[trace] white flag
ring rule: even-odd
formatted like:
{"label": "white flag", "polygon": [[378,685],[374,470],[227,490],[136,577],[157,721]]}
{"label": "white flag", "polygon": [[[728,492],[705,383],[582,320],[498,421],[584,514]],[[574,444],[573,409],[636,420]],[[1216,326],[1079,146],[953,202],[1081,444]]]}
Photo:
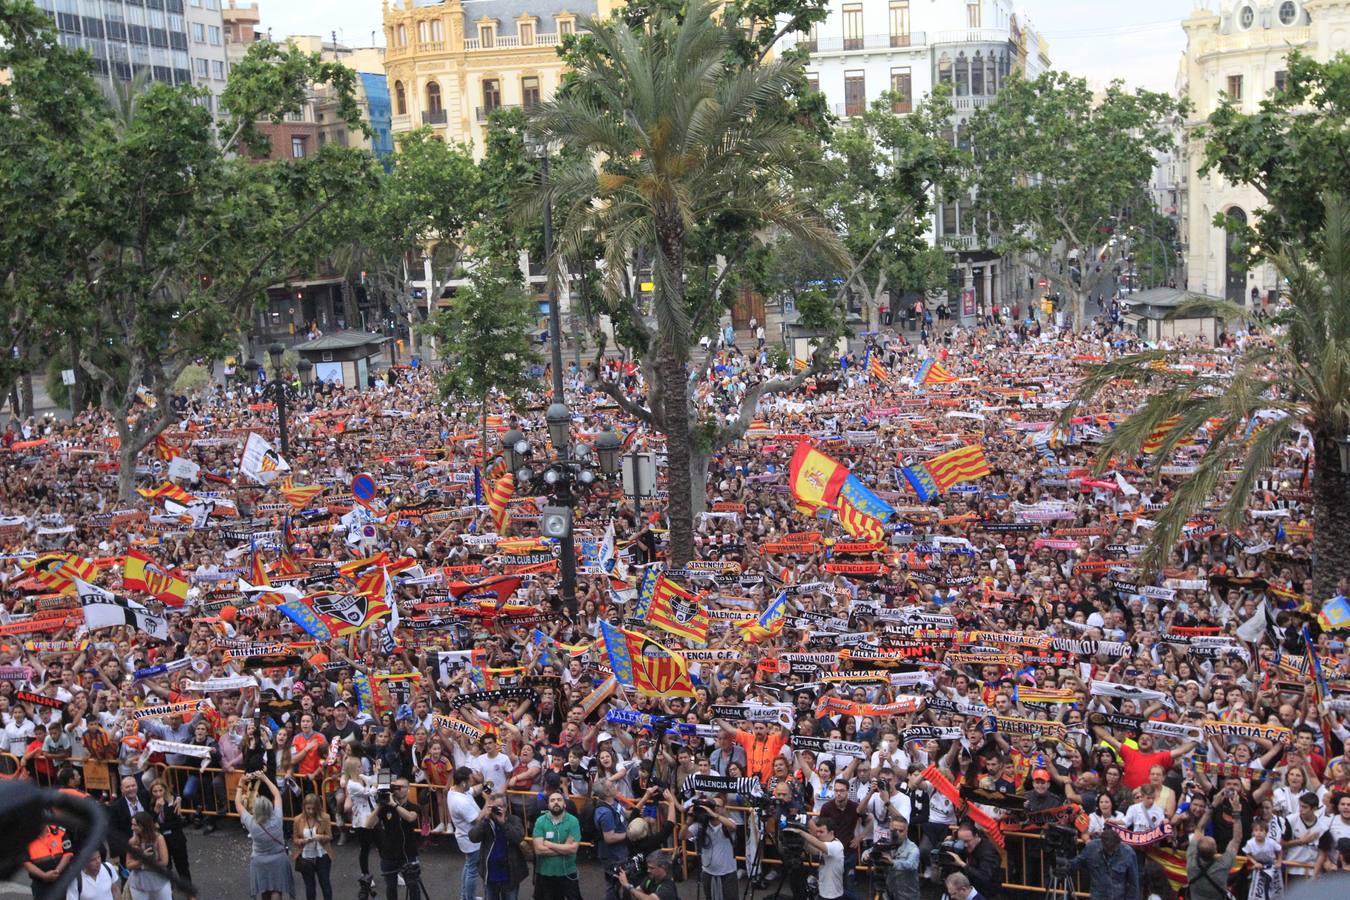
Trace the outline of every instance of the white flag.
{"label": "white flag", "polygon": [[256,432],[251,432],[245,445],[240,465],[240,473],[250,480],[263,485],[269,485],[284,473],[290,471],[290,466],[272,446]]}
{"label": "white flag", "polygon": [[100,628],[129,626],[154,638],[165,641],[170,638],[165,617],[151,614],[146,607],[129,599],[119,598],[106,590],[77,578],[73,578],[83,609],[86,626],[90,632]]}

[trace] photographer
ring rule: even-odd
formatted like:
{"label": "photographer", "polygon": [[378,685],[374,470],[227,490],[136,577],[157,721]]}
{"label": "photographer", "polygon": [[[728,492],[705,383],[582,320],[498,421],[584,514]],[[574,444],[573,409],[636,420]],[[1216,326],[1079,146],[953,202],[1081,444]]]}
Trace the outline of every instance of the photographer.
{"label": "photographer", "polygon": [[393,782],[389,790],[380,789],[377,793],[375,809],[365,823],[365,827],[375,829],[381,861],[381,873],[385,880],[387,900],[398,900],[398,880],[401,873],[407,872],[415,877],[405,876],[405,887],[408,900],[420,900],[420,879],[418,855],[420,835],[418,831],[418,808],[408,799],[409,783],[404,777]]}
{"label": "photographer", "polygon": [[1133,849],[1122,844],[1119,833],[1111,827],[1107,827],[1099,838],[1089,841],[1082,852],[1068,862],[1069,870],[1074,871],[1084,867],[1090,875],[1090,900],[1139,900],[1140,872],[1138,861]]}
{"label": "photographer", "polygon": [[[921,857],[920,848],[908,837],[909,823],[905,816],[896,815],[891,818],[891,845],[887,855],[890,861],[886,876],[886,891],[890,900],[919,900],[920,894],[919,872]],[[875,869],[878,863],[875,859],[872,863]]]}
{"label": "photographer", "polygon": [[646,860],[647,874],[640,887],[634,887],[629,881],[626,870],[621,870],[618,874],[618,882],[633,900],[679,900],[677,887],[672,876],[673,858],[669,852],[661,850],[650,853]]}
{"label": "photographer", "polygon": [[[613,787],[608,781],[601,780],[596,783],[592,792],[594,803],[593,813],[597,837],[596,848],[598,860],[608,873],[623,866],[629,856],[627,836],[628,832],[628,822],[622,807],[615,802]],[[606,877],[606,900],[618,900],[621,892],[618,881],[612,877]]]}
{"label": "photographer", "polygon": [[505,794],[498,793],[490,797],[477,820],[468,831],[468,838],[478,845],[478,871],[484,883],[484,900],[516,900],[519,886],[528,875],[528,863],[520,847],[525,835],[524,826],[520,818],[510,813]]}
{"label": "photographer", "polygon": [[844,848],[834,831],[832,822],[824,817],[817,817],[815,821],[814,834],[796,825],[789,825],[786,830],[801,834],[806,846],[821,857],[817,875],[818,895],[821,900],[838,900],[844,896]]}
{"label": "photographer", "polygon": [[973,822],[966,818],[958,827],[957,836],[961,849],[959,853],[954,850],[945,850],[941,858],[944,869],[953,870],[965,876],[983,898],[1001,898],[1003,881],[1002,864],[997,849],[980,834]]}
{"label": "photographer", "polygon": [[689,826],[688,835],[699,851],[703,895],[711,900],[738,900],[737,864],[735,849],[736,823],[726,811],[727,801],[725,796],[719,795],[709,800],[695,798],[693,809],[694,822]]}

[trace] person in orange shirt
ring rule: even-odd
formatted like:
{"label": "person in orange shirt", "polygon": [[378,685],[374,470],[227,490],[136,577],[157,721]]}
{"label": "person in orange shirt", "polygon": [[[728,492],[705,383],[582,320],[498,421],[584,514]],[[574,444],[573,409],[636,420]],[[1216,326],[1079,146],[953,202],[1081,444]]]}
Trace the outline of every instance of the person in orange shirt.
{"label": "person in orange shirt", "polygon": [[428,745],[426,756],[422,758],[421,764],[427,783],[432,786],[437,808],[437,824],[433,829],[433,833],[447,833],[450,829],[450,819],[446,792],[450,782],[450,760],[444,756],[442,744],[438,740]]}
{"label": "person in orange shirt", "polygon": [[292,760],[297,776],[306,777],[314,776],[322,765],[327,748],[327,740],[319,733],[314,730],[314,716],[310,713],[303,713],[300,718],[300,727],[292,740]]}
{"label": "person in orange shirt", "polygon": [[47,823],[36,838],[30,844],[28,850],[28,860],[23,864],[32,882],[32,895],[35,900],[54,900],[58,896],[49,889],[74,857],[64,829]]}
{"label": "person in orange shirt", "polygon": [[780,755],[783,748],[790,740],[790,732],[780,727],[771,732],[769,724],[764,722],[754,722],[748,732],[735,727],[721,719],[713,720],[742,747],[746,756],[748,773],[767,783],[771,773],[774,758]]}

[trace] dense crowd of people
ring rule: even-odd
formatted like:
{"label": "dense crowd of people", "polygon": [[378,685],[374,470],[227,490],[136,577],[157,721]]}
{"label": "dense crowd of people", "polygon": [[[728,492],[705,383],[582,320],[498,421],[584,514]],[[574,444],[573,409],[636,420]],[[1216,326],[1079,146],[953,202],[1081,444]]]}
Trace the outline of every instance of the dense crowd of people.
{"label": "dense crowd of people", "polygon": [[[166,898],[192,881],[194,831],[244,828],[252,845],[249,897],[333,896],[333,854],[358,855],[361,895],[421,896],[420,852],[430,841],[452,843],[463,856],[461,899],[579,898],[578,859],[604,866],[608,898],[675,900],[679,877],[713,900],[732,900],[780,881],[793,897],[914,899],[930,883],[954,897],[999,897],[1085,874],[1093,898],[1217,898],[1231,886],[1253,900],[1279,897],[1287,881],[1350,868],[1350,777],[1340,635],[1319,629],[1309,584],[1308,441],[1288,446],[1237,529],[1195,520],[1156,579],[1134,569],[1154,513],[1191,472],[1205,434],[1178,448],[1154,480],[1131,459],[1096,477],[1089,469],[1103,434],[1142,402],[1144,387],[1126,384],[1065,429],[1054,424],[1087,366],[1141,346],[1109,322],[1078,336],[1016,321],[959,329],[943,321],[924,344],[888,332],[793,393],[764,398],[746,435],[711,460],[695,564],[667,567],[664,501],[635,501],[607,482],[577,498],[573,522],[582,564],[575,615],[562,607],[554,543],[537,537],[541,498],[518,490],[504,509],[492,509],[500,433],[517,427],[542,445],[548,380],[520,411],[493,404],[484,449],[482,411],[441,402],[428,368],[394,368],[368,391],[321,387],[290,412],[290,453],[266,484],[240,475],[249,432],[274,440],[275,411],[244,381],[174,401],[177,423],[142,454],[137,499],[118,498],[116,429],[101,410],[10,426],[1,489],[0,707],[8,773],[107,801],[110,839],[67,896]],[[835,459],[893,509],[881,541],[846,534],[837,516],[799,507],[788,463],[803,440]],[[734,421],[747,387],[770,375],[772,356],[759,339],[738,350],[732,333],[714,345],[694,401],[708,420]],[[637,425],[577,371],[566,373],[577,441],[615,427],[631,452],[664,457],[662,436]],[[901,471],[957,446],[981,446],[991,473],[920,503]],[[696,596],[693,611],[707,615],[705,644],[631,615],[654,571]],[[650,641],[640,655],[693,686],[679,696],[635,690],[605,637],[621,627]],[[33,848],[26,869],[39,899],[73,857],[54,825]],[[646,392],[638,366],[611,358],[593,374],[639,404]],[[1230,372],[1231,350],[1180,342],[1176,364]],[[90,602],[137,600],[124,626],[88,628]],[[916,387],[912,376],[932,358],[957,380]],[[138,589],[126,583],[132,558],[153,560]],[[328,636],[287,610],[299,603],[321,618]],[[354,477],[371,477],[377,497],[353,497]]]}

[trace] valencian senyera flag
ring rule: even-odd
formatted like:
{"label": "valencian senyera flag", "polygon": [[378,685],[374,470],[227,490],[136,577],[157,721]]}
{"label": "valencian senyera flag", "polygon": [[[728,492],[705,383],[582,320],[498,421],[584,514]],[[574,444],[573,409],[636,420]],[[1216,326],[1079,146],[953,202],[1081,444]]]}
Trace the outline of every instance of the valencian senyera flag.
{"label": "valencian senyera flag", "polygon": [[683,639],[698,643],[706,643],[709,629],[709,616],[707,610],[696,596],[685,591],[669,578],[659,575],[646,614],[646,622]]}
{"label": "valencian senyera flag", "polygon": [[926,501],[948,490],[957,483],[976,479],[992,473],[981,446],[969,445],[942,454],[918,465],[904,467],[901,471],[922,502]]}
{"label": "valencian senyera flag", "polygon": [[606,649],[615,678],[619,684],[633,688],[643,695],[671,697],[694,697],[694,689],[684,660],[644,634],[613,626],[601,619],[600,624],[600,637]]}
{"label": "valencian senyera flag", "polygon": [[960,380],[951,373],[935,358],[925,360],[916,374],[913,382],[914,386],[953,383]]}

